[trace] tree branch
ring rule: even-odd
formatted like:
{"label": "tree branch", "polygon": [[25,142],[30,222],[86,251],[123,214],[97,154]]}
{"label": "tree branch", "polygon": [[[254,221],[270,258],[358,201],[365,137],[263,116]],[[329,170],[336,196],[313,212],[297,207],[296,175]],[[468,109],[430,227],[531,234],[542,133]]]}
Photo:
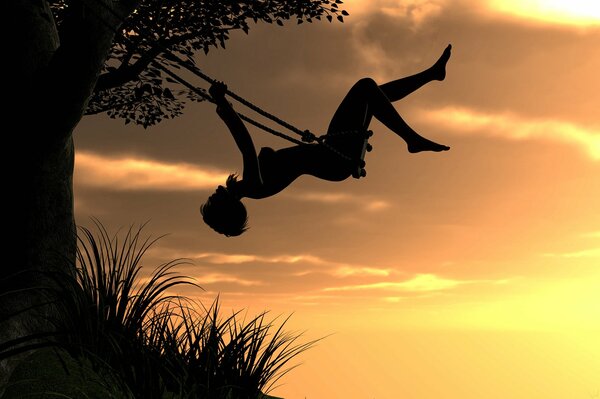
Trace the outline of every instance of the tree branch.
{"label": "tree branch", "polygon": [[64,139],[70,135],[82,116],[97,80],[99,74],[112,46],[114,37],[125,16],[132,12],[137,2],[130,0],[115,2],[107,0],[75,0],[69,13],[63,21],[60,28],[60,45],[53,55],[48,65],[40,74],[37,80],[40,91],[39,101],[45,117],[50,125],[50,131],[55,132],[65,137],[45,137],[49,139]]}
{"label": "tree branch", "polygon": [[145,53],[133,64],[128,66],[122,66],[113,71],[101,74],[99,77],[94,91],[97,92],[103,91],[120,86],[138,78],[139,76],[153,60],[170,47],[184,42],[198,36],[197,33],[190,33],[160,42]]}

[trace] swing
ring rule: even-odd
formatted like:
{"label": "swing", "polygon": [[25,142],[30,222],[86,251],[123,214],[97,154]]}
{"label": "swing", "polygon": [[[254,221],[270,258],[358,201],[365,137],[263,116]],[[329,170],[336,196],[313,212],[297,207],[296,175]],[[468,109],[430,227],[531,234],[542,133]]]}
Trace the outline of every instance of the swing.
{"label": "swing", "polygon": [[[357,179],[366,176],[365,163],[365,153],[372,151],[372,146],[368,143],[368,139],[374,134],[371,130],[354,130],[342,132],[329,133],[329,137],[333,135],[338,136],[350,134],[361,134],[363,139],[362,145],[357,157],[353,157],[342,153],[332,146],[325,142],[326,135],[317,136],[308,130],[303,131],[275,116],[265,111],[227,89],[226,94],[249,108],[295,133],[301,137],[301,141],[269,127],[242,114],[238,113],[240,118],[258,128],[296,144],[300,145],[304,145],[315,141],[342,158],[353,163],[354,167],[352,172],[352,176]],[[165,58],[175,62],[189,71],[211,84],[218,82],[205,74],[196,66],[182,59],[169,50],[165,46],[161,46],[164,52]],[[185,80],[169,70],[159,62],[153,59],[152,63],[157,67],[171,77],[208,101],[214,103],[214,100],[205,92],[192,85]],[[122,17],[115,12],[112,8],[102,3],[99,3],[107,10],[122,21]],[[116,29],[112,28],[115,33],[117,33]]]}
{"label": "swing", "polygon": [[[227,89],[226,94],[240,103],[268,119],[269,119],[294,133],[300,136],[301,141],[285,133],[278,131],[255,120],[243,114],[238,113],[239,117],[243,120],[266,132],[282,138],[293,143],[300,145],[305,145],[309,143],[316,142],[322,145],[336,155],[354,164],[352,171],[352,177],[358,179],[366,176],[365,161],[365,155],[372,150],[372,145],[367,141],[374,133],[370,130],[353,130],[329,133],[329,137],[334,136],[338,137],[346,135],[357,134],[361,135],[362,141],[356,154],[344,154],[329,144],[325,141],[326,135],[317,136],[308,130],[302,130],[271,114],[245,99]],[[169,51],[168,57],[194,74],[212,85],[218,82],[205,74],[196,66],[182,59]],[[155,62],[156,66],[171,77],[208,101],[214,103],[212,97],[204,91],[192,85],[159,63]]]}

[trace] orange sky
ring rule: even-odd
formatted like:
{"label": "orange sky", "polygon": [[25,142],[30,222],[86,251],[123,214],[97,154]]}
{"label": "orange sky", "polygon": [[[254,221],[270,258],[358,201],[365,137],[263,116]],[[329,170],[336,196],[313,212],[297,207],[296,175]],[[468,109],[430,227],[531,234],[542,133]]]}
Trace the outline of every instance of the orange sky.
{"label": "orange sky", "polygon": [[[200,295],[209,302],[220,292],[225,309],[272,310],[274,315],[294,313],[289,328],[306,331],[307,339],[335,333],[301,357],[304,365],[289,374],[274,394],[294,398],[535,399],[591,398],[600,390],[600,215],[596,210],[600,195],[600,121],[597,110],[600,99],[600,7],[589,1],[347,0],[347,23],[279,27],[255,25],[248,36],[235,34],[225,49],[198,58],[198,64],[210,75],[227,82],[230,88],[298,126],[322,132],[345,91],[360,77],[371,76],[381,83],[420,71],[435,61],[448,42],[454,44],[446,81],[433,83],[395,105],[406,121],[424,136],[453,147],[446,154],[408,154],[404,143],[378,123],[374,123],[373,151],[367,158],[368,178],[332,184],[304,176],[278,197],[247,202],[251,229],[240,238],[222,238],[203,224],[197,208],[231,171],[241,171],[241,158],[227,130],[209,104],[189,104],[184,116],[146,131],[101,116],[86,118],[78,128],[75,187],[78,224],[88,225],[89,216],[96,216],[111,229],[152,220],[145,232],[157,235],[169,233],[148,255],[147,268],[177,257],[191,258],[194,264],[180,269],[207,290]],[[256,145],[286,146],[284,142],[256,132]]]}

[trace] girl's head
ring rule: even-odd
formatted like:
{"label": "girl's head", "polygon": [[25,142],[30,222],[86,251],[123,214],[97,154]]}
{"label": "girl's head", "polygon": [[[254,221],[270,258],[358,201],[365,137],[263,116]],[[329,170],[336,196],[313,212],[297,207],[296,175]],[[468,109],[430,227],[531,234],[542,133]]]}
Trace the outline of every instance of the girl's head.
{"label": "girl's head", "polygon": [[247,222],[248,220],[246,208],[241,201],[241,197],[237,193],[236,187],[237,181],[237,175],[233,174],[228,177],[226,183],[226,187],[220,186],[217,189],[199,209],[203,217],[204,222],[217,232],[228,237],[233,236],[238,236],[247,230]]}

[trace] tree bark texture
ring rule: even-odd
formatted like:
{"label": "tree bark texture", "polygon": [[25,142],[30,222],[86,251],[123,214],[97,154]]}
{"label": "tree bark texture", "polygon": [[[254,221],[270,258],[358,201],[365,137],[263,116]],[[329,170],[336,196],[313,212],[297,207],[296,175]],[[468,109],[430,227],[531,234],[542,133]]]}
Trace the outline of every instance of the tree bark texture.
{"label": "tree bark texture", "polygon": [[[4,131],[5,147],[4,168],[5,206],[4,229],[6,234],[4,259],[0,266],[0,343],[48,328],[43,318],[49,310],[40,309],[12,316],[17,312],[42,302],[41,291],[35,287],[47,286],[48,282],[39,272],[56,270],[73,271],[76,246],[76,235],[73,204],[73,177],[74,155],[73,132],[82,116],[121,21],[109,7],[120,15],[127,15],[134,7],[134,2],[103,0],[76,0],[70,4],[68,16],[58,28],[46,0],[10,0],[5,6],[4,20],[8,20],[8,30],[6,34],[4,94],[9,103],[4,108],[4,126],[11,126],[11,132]],[[12,367],[11,362],[2,362],[0,366],[0,384],[6,379]]]}

